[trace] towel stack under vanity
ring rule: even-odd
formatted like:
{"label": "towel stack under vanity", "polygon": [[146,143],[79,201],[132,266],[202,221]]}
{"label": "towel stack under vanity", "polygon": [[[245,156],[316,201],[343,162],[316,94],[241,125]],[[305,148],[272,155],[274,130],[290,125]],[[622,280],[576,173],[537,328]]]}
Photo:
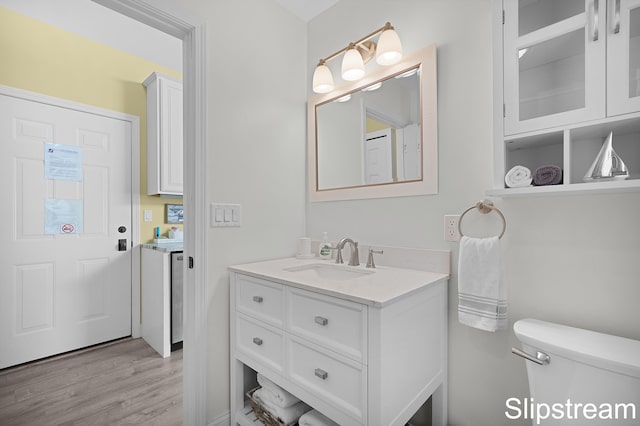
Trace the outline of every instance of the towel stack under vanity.
{"label": "towel stack under vanity", "polygon": [[314,409],[309,411],[301,416],[298,422],[300,426],[340,426],[328,418],[321,413]]}
{"label": "towel stack under vanity", "polygon": [[257,380],[261,387],[253,393],[253,397],[258,401],[263,408],[276,417],[286,426],[295,424],[302,415],[312,408],[261,374],[257,374]]}

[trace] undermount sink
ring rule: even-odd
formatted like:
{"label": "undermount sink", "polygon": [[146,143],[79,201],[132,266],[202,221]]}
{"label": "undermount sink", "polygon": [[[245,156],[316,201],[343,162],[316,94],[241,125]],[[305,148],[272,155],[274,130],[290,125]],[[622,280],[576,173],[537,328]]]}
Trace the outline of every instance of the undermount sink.
{"label": "undermount sink", "polygon": [[342,265],[319,263],[316,263],[284,268],[284,270],[289,272],[309,274],[315,278],[318,278],[338,281],[354,279],[375,273],[375,272],[371,270],[357,269]]}

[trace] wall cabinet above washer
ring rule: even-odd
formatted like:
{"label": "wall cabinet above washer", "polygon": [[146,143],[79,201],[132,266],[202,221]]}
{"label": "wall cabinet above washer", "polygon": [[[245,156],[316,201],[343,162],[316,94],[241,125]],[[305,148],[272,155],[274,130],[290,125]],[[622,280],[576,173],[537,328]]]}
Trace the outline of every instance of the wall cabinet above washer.
{"label": "wall cabinet above washer", "polygon": [[183,104],[182,83],[170,77],[154,72],[143,83],[147,91],[147,195],[156,195],[183,196]]}

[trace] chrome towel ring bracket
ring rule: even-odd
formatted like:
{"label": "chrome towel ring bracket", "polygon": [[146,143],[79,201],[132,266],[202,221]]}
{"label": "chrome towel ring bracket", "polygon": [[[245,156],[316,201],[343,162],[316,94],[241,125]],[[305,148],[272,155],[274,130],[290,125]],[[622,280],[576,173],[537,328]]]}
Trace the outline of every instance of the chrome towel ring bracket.
{"label": "chrome towel ring bracket", "polygon": [[481,213],[484,214],[490,213],[492,211],[496,212],[500,217],[502,221],[502,230],[498,237],[500,240],[504,234],[506,230],[506,220],[502,212],[498,208],[494,206],[493,202],[486,200],[482,200],[470,207],[463,212],[460,217],[458,223],[458,229],[460,236],[464,236],[461,227],[462,222],[463,218],[467,213],[475,208]]}

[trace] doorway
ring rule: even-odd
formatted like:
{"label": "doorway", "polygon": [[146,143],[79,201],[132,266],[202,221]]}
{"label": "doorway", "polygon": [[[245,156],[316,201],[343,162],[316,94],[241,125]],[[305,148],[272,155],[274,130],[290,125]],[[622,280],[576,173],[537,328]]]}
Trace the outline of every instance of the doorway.
{"label": "doorway", "polygon": [[[184,133],[185,189],[184,199],[185,211],[185,255],[192,267],[185,267],[185,316],[184,339],[185,345],[184,394],[185,424],[206,424],[206,375],[200,373],[207,370],[207,297],[206,292],[207,270],[207,260],[206,179],[201,178],[206,176],[206,75],[205,24],[194,18],[182,16],[174,10],[166,10],[139,0],[95,0],[95,2],[133,19],[178,38],[183,41],[184,108],[185,106]],[[202,177],[196,180],[196,176]]]}
{"label": "doorway", "polygon": [[173,10],[167,10],[135,0],[92,0],[95,2],[152,27],[183,40],[184,140],[184,200],[185,216],[184,239],[185,270],[184,295],[184,380],[183,384],[184,424],[204,426],[207,422],[207,375],[202,373],[208,371],[207,350],[207,238],[207,188],[206,147],[207,133],[206,46],[205,23],[194,18],[183,16]]}

